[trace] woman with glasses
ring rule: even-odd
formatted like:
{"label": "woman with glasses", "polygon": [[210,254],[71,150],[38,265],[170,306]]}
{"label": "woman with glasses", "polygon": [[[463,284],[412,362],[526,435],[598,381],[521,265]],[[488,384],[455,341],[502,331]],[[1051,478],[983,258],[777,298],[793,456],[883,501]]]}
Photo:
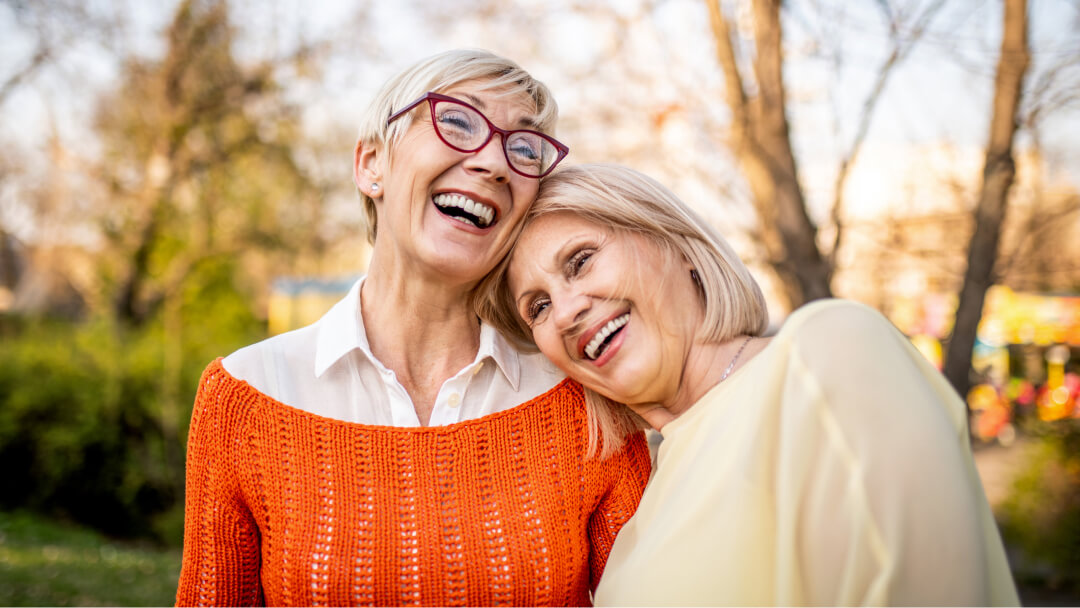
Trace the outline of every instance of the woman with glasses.
{"label": "woman with glasses", "polygon": [[352,166],[374,246],[367,274],[318,323],[244,348],[209,365],[201,380],[189,434],[184,556],[177,604],[370,605],[587,605],[615,535],[635,509],[649,472],[648,452],[640,433],[604,459],[590,456],[591,438],[581,389],[539,355],[522,355],[474,314],[472,300],[477,284],[509,250],[540,183],[569,151],[552,137],[557,109],[548,89],[512,62],[483,51],[452,51],[423,60],[386,82],[364,114]]}
{"label": "woman with glasses", "polygon": [[1015,605],[1018,601],[1000,538],[971,458],[964,403],[942,377],[882,315],[867,307],[840,299],[814,302],[792,313],[773,337],[763,337],[768,320],[764,297],[750,274],[723,238],[662,185],[628,168],[580,165],[560,170],[545,181],[510,257],[481,285],[481,311],[508,335],[536,347],[586,388],[591,418],[608,431],[609,447],[644,423],[663,433],[655,469],[635,514],[618,535],[594,599],[598,605],[789,605]]}

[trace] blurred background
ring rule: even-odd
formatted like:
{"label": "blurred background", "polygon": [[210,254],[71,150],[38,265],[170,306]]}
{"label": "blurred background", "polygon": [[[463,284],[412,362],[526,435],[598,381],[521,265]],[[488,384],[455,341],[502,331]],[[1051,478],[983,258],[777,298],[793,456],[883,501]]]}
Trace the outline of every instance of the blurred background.
{"label": "blurred background", "polygon": [[453,47],[482,47],[512,58],[553,88],[562,109],[558,137],[573,149],[568,162],[613,161],[632,165],[669,185],[728,236],[767,291],[774,326],[808,299],[850,297],[881,309],[946,375],[970,405],[973,448],[1026,604],[1080,604],[1080,25],[1077,0],[556,0],[355,1],[245,0],[0,0],[0,465],[0,605],[171,605],[179,570],[186,430],[199,374],[209,361],[246,344],[316,320],[365,268],[368,252],[350,169],[358,115],[386,78],[422,57]]}

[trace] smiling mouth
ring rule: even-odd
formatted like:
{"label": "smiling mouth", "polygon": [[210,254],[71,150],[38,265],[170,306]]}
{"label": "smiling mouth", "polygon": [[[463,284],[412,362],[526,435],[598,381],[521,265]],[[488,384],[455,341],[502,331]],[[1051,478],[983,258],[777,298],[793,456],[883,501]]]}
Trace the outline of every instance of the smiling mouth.
{"label": "smiling mouth", "polygon": [[612,340],[623,328],[629,321],[630,313],[628,312],[613,319],[606,324],[598,331],[584,348],[583,353],[586,359],[591,360],[595,360],[606,351]]}
{"label": "smiling mouth", "polygon": [[460,194],[448,193],[435,195],[432,200],[441,213],[463,223],[480,228],[486,228],[494,223],[496,212],[495,208],[485,204],[477,202]]}

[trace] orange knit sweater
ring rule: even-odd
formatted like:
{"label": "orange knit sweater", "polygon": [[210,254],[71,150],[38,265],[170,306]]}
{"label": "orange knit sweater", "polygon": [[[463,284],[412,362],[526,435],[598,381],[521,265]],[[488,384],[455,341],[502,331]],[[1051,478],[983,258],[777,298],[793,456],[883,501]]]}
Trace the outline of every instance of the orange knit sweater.
{"label": "orange knit sweater", "polygon": [[642,435],[634,437],[620,453],[606,460],[585,457],[587,436],[581,387],[569,379],[524,405],[480,418],[442,427],[402,428],[361,425],[322,417],[282,404],[229,375],[218,360],[207,367],[199,386],[188,441],[185,532],[182,569],[177,595],[177,605],[588,605],[616,533],[634,512],[649,474],[649,455]]}

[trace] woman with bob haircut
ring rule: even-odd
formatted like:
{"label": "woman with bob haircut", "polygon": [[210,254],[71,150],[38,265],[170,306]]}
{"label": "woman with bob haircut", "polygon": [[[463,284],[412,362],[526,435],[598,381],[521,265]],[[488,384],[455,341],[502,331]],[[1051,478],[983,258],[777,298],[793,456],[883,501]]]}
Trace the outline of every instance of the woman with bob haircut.
{"label": "woman with bob haircut", "polygon": [[368,271],[326,315],[313,325],[267,339],[211,363],[203,374],[192,416],[187,455],[184,553],[177,605],[588,605],[616,533],[634,512],[649,473],[649,454],[642,435],[631,436],[605,459],[591,456],[582,389],[537,354],[521,354],[475,315],[472,302],[477,284],[507,254],[542,180],[569,151],[552,136],[558,111],[548,89],[513,62],[484,51],[458,50],[424,59],[387,81],[365,112],[353,160],[353,177],[366,213],[373,250]]}
{"label": "woman with bob haircut", "polygon": [[656,465],[637,512],[619,533],[595,597],[596,605],[1016,605],[1018,601],[1002,545],[971,456],[964,404],[944,379],[882,315],[864,305],[842,300],[815,301],[793,312],[774,336],[765,337],[768,318],[764,298],[748,270],[721,236],[664,186],[633,170],[613,165],[580,165],[562,169],[545,180],[512,253],[484,282],[476,305],[481,316],[521,344],[534,345],[569,376],[585,385],[591,428],[604,439],[596,449],[613,450],[643,423],[662,433]]}

